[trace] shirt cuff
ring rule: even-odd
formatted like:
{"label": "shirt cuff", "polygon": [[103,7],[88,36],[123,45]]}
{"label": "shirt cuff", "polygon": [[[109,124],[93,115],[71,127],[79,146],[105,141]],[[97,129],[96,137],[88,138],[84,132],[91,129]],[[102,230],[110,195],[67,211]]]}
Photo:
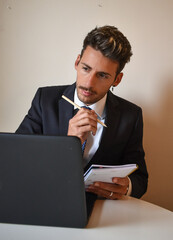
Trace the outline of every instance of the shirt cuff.
{"label": "shirt cuff", "polygon": [[129,182],[129,186],[127,191],[126,196],[130,196],[132,191],[132,185],[131,180],[128,176]]}

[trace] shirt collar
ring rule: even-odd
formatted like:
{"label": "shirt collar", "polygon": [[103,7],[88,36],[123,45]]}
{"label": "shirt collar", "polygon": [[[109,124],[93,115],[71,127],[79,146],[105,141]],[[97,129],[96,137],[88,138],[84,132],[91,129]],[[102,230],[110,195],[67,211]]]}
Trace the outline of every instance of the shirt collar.
{"label": "shirt collar", "polygon": [[[105,106],[107,97],[107,93],[104,97],[97,102],[91,105],[89,105],[90,108],[95,111],[98,116],[100,119],[104,119],[106,115]],[[77,95],[77,90],[75,89],[74,97],[74,101],[77,105],[81,106],[85,106],[86,105],[82,102],[80,100]],[[74,109],[76,108],[75,106]]]}

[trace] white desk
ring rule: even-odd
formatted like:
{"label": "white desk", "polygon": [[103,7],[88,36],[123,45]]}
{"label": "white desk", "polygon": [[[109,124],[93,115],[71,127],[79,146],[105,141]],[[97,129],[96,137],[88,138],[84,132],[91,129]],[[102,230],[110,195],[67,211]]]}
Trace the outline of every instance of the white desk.
{"label": "white desk", "polygon": [[90,240],[94,239],[103,240],[120,240],[139,239],[151,240],[149,239],[166,240],[173,239],[173,212],[167,210],[141,200],[136,199],[132,198],[127,198],[129,199],[116,201],[108,200],[97,200],[89,222],[87,228],[83,229],[49,227],[31,226],[7,224],[0,224],[0,240],[67,240],[71,239],[78,240]]}

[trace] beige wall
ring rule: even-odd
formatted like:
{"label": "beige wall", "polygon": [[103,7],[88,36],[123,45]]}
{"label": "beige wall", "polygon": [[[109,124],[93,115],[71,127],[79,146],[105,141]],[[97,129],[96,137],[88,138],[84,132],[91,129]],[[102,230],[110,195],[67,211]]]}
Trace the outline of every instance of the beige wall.
{"label": "beige wall", "polygon": [[83,39],[87,32],[97,25],[102,25],[109,24],[117,26],[128,38],[132,45],[134,55],[131,61],[125,68],[123,81],[114,92],[116,94],[136,103],[143,108],[144,124],[144,143],[146,154],[146,159],[150,176],[148,192],[143,198],[146,200],[164,207],[173,210],[173,162],[173,128],[172,124],[173,120],[173,109],[172,105],[173,99],[173,32],[172,28],[173,16],[173,0],[167,0],[57,0],[0,0],[0,131],[10,132],[14,132],[26,113],[37,88],[41,86],[51,85],[66,84],[74,82],[76,77],[74,67],[74,61],[81,48]]}

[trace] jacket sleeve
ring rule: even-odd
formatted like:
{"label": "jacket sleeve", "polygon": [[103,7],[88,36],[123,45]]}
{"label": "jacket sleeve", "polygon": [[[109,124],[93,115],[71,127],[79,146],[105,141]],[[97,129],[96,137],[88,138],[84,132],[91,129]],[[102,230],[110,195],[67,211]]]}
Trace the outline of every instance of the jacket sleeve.
{"label": "jacket sleeve", "polygon": [[31,107],[28,112],[28,113],[25,117],[20,125],[16,131],[17,134],[43,134],[42,127],[42,112],[40,103],[41,93],[41,88],[39,88],[36,93],[31,105]]}
{"label": "jacket sleeve", "polygon": [[142,197],[142,195],[146,192],[148,183],[148,174],[145,161],[145,154],[143,149],[143,145],[142,141],[143,137],[143,126],[142,111],[139,107],[138,116],[137,114],[136,124],[135,124],[130,137],[126,146],[125,151],[123,157],[123,162],[130,163],[136,163],[138,166],[138,170],[137,170],[129,176],[131,180],[132,184],[132,191],[131,196],[138,198]]}

